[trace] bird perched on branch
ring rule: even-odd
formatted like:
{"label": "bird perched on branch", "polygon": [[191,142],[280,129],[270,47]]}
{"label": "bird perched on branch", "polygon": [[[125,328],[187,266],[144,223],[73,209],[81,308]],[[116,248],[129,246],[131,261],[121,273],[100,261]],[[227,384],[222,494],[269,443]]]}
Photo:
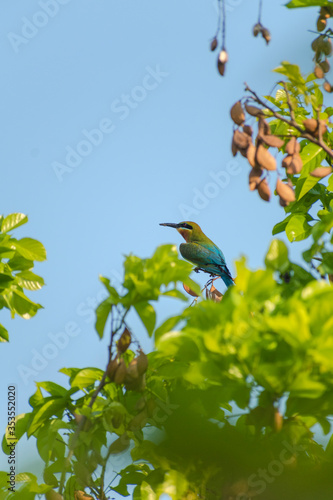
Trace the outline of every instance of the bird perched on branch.
{"label": "bird perched on branch", "polygon": [[173,223],[161,223],[160,226],[167,226],[175,228],[182,235],[186,242],[181,244],[179,248],[182,257],[197,266],[195,270],[197,271],[201,270],[212,275],[221,277],[227,287],[234,284],[234,281],[229,270],[226,265],[225,258],[222,252],[202,231],[199,225],[193,222],[185,221],[177,224]]}

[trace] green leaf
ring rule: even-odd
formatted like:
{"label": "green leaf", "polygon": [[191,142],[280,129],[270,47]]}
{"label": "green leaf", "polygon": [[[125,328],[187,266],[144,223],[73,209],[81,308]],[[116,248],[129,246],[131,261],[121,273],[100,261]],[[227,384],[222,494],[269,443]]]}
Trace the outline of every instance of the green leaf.
{"label": "green leaf", "polygon": [[282,272],[284,272],[289,268],[288,250],[284,242],[275,238],[271,243],[268,251],[265,258],[265,263],[267,267]]}
{"label": "green leaf", "polygon": [[38,241],[34,239],[28,238],[23,238],[19,240],[12,239],[10,242],[10,248],[14,249],[22,256],[27,260],[44,261],[46,258],[46,251],[43,245]]}
{"label": "green leaf", "polygon": [[21,213],[14,213],[9,215],[2,220],[1,229],[1,233],[5,233],[24,224],[28,221],[28,217],[25,214]]}
{"label": "green leaf", "polygon": [[4,326],[0,324],[0,342],[7,342],[9,339],[9,335],[7,330]]}
{"label": "green leaf", "polygon": [[290,393],[291,397],[305,398],[309,398],[314,399],[319,397],[326,391],[326,386],[322,383],[316,380],[311,379],[309,375],[305,373],[300,373],[296,378],[291,385],[290,389]]}
{"label": "green leaf", "polygon": [[290,242],[291,241],[300,241],[307,238],[311,234],[312,228],[308,223],[305,215],[301,214],[296,214],[291,217],[285,229],[286,234]]}
{"label": "green leaf", "polygon": [[67,400],[64,398],[51,398],[44,404],[39,408],[34,416],[30,425],[27,432],[28,437],[34,434],[39,427],[52,416],[57,414],[63,411],[66,407]]}
{"label": "green leaf", "polygon": [[27,297],[26,297],[24,293],[17,289],[11,293],[11,297],[9,298],[9,302],[11,306],[12,310],[25,319],[29,319],[34,316],[37,312],[42,306],[38,304],[33,302]]}
{"label": "green leaf", "polygon": [[101,380],[104,372],[101,370],[97,368],[86,368],[81,370],[76,374],[71,382],[72,387],[77,387],[80,389],[86,388],[92,384],[94,384],[97,380]]}
{"label": "green leaf", "polygon": [[19,285],[24,288],[31,291],[35,291],[41,289],[44,285],[44,279],[30,271],[23,271],[15,275],[18,280]]}
{"label": "green leaf", "polygon": [[156,322],[156,314],[154,309],[152,305],[147,301],[148,302],[139,302],[135,304],[134,303],[134,307],[141,320],[145,327],[149,335],[150,336],[151,336],[154,330]]}
{"label": "green leaf", "polygon": [[95,328],[100,338],[102,339],[103,337],[105,325],[109,315],[111,312],[113,304],[113,301],[111,297],[106,298],[101,304],[100,303],[96,310],[96,317]]}
{"label": "green leaf", "polygon": [[292,8],[302,8],[307,7],[324,6],[328,6],[332,4],[326,0],[291,0],[290,2],[286,4],[286,7],[291,9]]}
{"label": "green leaf", "polygon": [[44,389],[50,394],[53,396],[57,396],[64,397],[66,396],[68,391],[63,387],[56,383],[49,381],[46,381],[42,382],[37,382],[37,387],[40,387]]}

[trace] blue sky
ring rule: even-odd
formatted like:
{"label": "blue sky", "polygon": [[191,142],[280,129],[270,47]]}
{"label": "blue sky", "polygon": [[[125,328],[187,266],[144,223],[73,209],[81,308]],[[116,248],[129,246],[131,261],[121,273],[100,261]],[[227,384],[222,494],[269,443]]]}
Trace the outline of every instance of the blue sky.
{"label": "blue sky", "polygon": [[[232,126],[229,111],[232,104],[244,95],[244,81],[261,94],[270,93],[277,76],[270,71],[283,60],[299,63],[304,73],[312,69],[310,46],[315,9],[288,10],[277,0],[264,1],[262,21],[272,32],[272,41],[268,48],[262,39],[251,37],[251,30],[257,19],[257,1],[227,0],[227,48],[229,55],[225,78],[220,77],[216,68],[217,53],[210,53],[209,44],[215,32],[217,19],[215,1],[81,0],[18,0],[7,3],[0,20],[2,39],[0,48],[3,71],[1,80],[3,129],[1,154],[2,172],[2,213],[22,212],[28,215],[29,223],[18,230],[16,235],[33,237],[43,242],[48,252],[48,261],[37,266],[37,271],[46,279],[47,287],[32,296],[45,307],[30,322],[18,318],[12,321],[4,310],[0,320],[10,331],[10,343],[1,347],[5,362],[1,364],[1,401],[5,401],[7,384],[17,385],[19,413],[29,411],[28,398],[35,390],[34,380],[67,381],[57,371],[64,366],[104,366],[106,361],[106,341],[99,342],[93,328],[93,310],[104,294],[97,275],[101,274],[117,280],[121,274],[123,255],[132,252],[143,257],[150,256],[158,244],[181,242],[176,231],[158,226],[159,222],[178,222],[185,219],[195,220],[222,249],[232,270],[234,259],[245,253],[252,268],[261,266],[271,238],[271,227],[285,215],[275,198],[269,205],[248,191],[247,178],[249,167],[242,157],[233,158],[230,149]],[[55,339],[54,335],[67,329],[67,344],[53,351],[54,357],[39,364],[35,374],[22,376],[22,367],[33,369],[33,361]],[[151,341],[146,338],[137,317],[130,320],[146,351],[152,348]],[[29,461],[29,447],[18,448],[20,471]],[[159,309],[159,320],[179,307],[166,301]],[[292,257],[298,259],[301,246],[296,244],[290,248]],[[0,416],[1,429],[5,427],[6,416],[3,411]]]}

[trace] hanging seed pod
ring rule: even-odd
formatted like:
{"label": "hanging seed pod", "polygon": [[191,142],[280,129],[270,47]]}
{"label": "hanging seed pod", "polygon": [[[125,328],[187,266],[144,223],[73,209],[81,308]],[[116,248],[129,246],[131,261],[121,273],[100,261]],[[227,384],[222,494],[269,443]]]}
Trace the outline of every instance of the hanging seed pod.
{"label": "hanging seed pod", "polygon": [[276,160],[271,154],[263,145],[259,144],[257,148],[256,157],[256,161],[259,165],[261,167],[271,171],[272,170],[276,170]]}
{"label": "hanging seed pod", "polygon": [[325,60],[318,63],[321,68],[322,69],[324,73],[328,73],[330,69],[330,65],[327,59],[325,59]]}
{"label": "hanging seed pod", "polygon": [[332,7],[321,7],[320,12],[320,17],[325,18],[327,18],[332,17],[333,11]]}
{"label": "hanging seed pod", "polygon": [[258,192],[260,197],[265,201],[269,201],[271,197],[271,192],[266,179],[265,177],[260,183],[258,186]]}
{"label": "hanging seed pod", "polygon": [[212,283],[210,290],[211,300],[213,300],[215,302],[219,302],[221,301],[223,296],[221,292],[215,288],[213,284]]}
{"label": "hanging seed pod", "polygon": [[112,360],[111,360],[108,365],[106,371],[108,376],[111,382],[112,381],[114,380],[115,373],[118,367],[118,359],[116,358]]}
{"label": "hanging seed pod", "polygon": [[114,377],[114,382],[119,385],[123,384],[124,381],[126,376],[127,371],[125,363],[123,359],[121,358],[119,361],[119,363],[116,371]]}
{"label": "hanging seed pod", "polygon": [[252,127],[248,125],[244,125],[243,128],[243,132],[251,137],[252,137],[253,133],[253,131]]}
{"label": "hanging seed pod", "polygon": [[310,173],[311,176],[319,178],[323,178],[332,173],[333,169],[333,168],[329,166],[319,167],[315,169],[311,172]]}
{"label": "hanging seed pod", "polygon": [[148,359],[145,353],[141,350],[140,350],[138,355],[136,359],[137,359],[137,368],[139,375],[140,375],[144,374],[147,370],[148,366]]}
{"label": "hanging seed pod", "polygon": [[218,45],[218,41],[216,37],[214,37],[211,42],[210,46],[210,50],[213,51],[215,51]]}
{"label": "hanging seed pod", "polygon": [[131,379],[136,379],[140,376],[139,375],[137,364],[137,358],[134,358],[131,362],[127,368],[126,379],[126,380]]}
{"label": "hanging seed pod", "polygon": [[265,116],[264,115],[261,109],[255,106],[249,105],[246,102],[245,104],[245,108],[248,114],[255,117],[261,116]]}
{"label": "hanging seed pod", "polygon": [[248,146],[250,142],[250,139],[248,135],[244,133],[237,129],[236,129],[233,135],[233,141],[239,150],[240,149],[246,149]]}
{"label": "hanging seed pod", "polygon": [[332,93],[333,91],[333,86],[327,81],[325,81],[323,85],[324,90],[329,93]]}
{"label": "hanging seed pod", "polygon": [[[232,152],[233,156],[236,156],[238,151],[238,148],[234,140],[234,138],[233,136],[231,147]],[[185,287],[187,285],[183,285],[185,290],[187,291]]]}
{"label": "hanging seed pod", "polygon": [[[199,295],[195,292],[187,285],[183,283],[183,287],[184,289],[190,296],[195,297],[199,297]],[[236,151],[237,153],[237,150]]]}
{"label": "hanging seed pod", "polygon": [[317,21],[317,31],[319,32],[323,31],[326,27],[327,22],[326,19],[320,16]]}
{"label": "hanging seed pod", "polygon": [[253,144],[252,141],[248,146],[246,154],[247,159],[252,167],[256,167],[257,166],[255,156],[256,158],[256,148]]}
{"label": "hanging seed pod", "polygon": [[300,145],[296,139],[297,138],[293,136],[288,142],[286,145],[286,146],[285,150],[288,155],[292,155],[295,153],[299,153],[300,151]]}
{"label": "hanging seed pod", "polygon": [[277,180],[276,189],[277,194],[279,195],[281,199],[283,199],[286,204],[288,204],[296,200],[294,191],[293,190],[290,186],[284,183],[278,178]]}
{"label": "hanging seed pod", "polygon": [[327,56],[330,56],[332,52],[332,43],[330,39],[328,38],[326,38],[323,43],[323,47],[322,49],[323,53]]}
{"label": "hanging seed pod", "polygon": [[263,27],[262,27],[261,23],[258,23],[254,25],[253,29],[253,33],[254,37],[257,37],[259,33],[261,33]]}
{"label": "hanging seed pod", "polygon": [[263,172],[262,169],[258,168],[252,168],[249,174],[249,188],[251,191],[256,190],[261,181],[261,177]]}
{"label": "hanging seed pod", "polygon": [[225,49],[222,49],[219,54],[218,59],[218,70],[222,77],[224,75],[226,62],[228,61],[228,55]]}
{"label": "hanging seed pod", "polygon": [[129,423],[128,429],[133,432],[139,431],[146,425],[148,417],[148,414],[146,410],[143,410],[134,417],[132,419]]}
{"label": "hanging seed pod", "polygon": [[270,135],[271,133],[270,127],[269,124],[264,118],[260,117],[259,116],[258,130],[261,136],[262,135]]}
{"label": "hanging seed pod", "polygon": [[279,202],[280,206],[284,208],[285,207],[289,204],[283,199],[284,198],[279,197]]}
{"label": "hanging seed pod", "polygon": [[268,45],[271,39],[271,35],[268,29],[267,28],[263,28],[261,32],[262,36],[265,40],[267,45]]}
{"label": "hanging seed pod", "polygon": [[241,104],[241,101],[237,101],[232,107],[230,111],[230,114],[232,119],[236,125],[243,125],[245,121],[245,116],[243,108]]}
{"label": "hanging seed pod", "polygon": [[295,153],[295,154],[291,156],[291,160],[289,166],[286,170],[287,174],[290,174],[295,175],[300,173],[302,169],[303,165],[300,155]]}
{"label": "hanging seed pod", "polygon": [[316,120],[313,118],[309,118],[305,120],[304,119],[303,124],[307,132],[311,133],[309,134],[313,134],[316,132],[317,128],[317,120]]}
{"label": "hanging seed pod", "polygon": [[93,500],[93,497],[89,495],[85,492],[81,490],[76,490],[74,493],[74,500]]}
{"label": "hanging seed pod", "polygon": [[117,347],[118,353],[125,353],[128,348],[131,342],[131,335],[128,329],[126,327],[124,331],[122,334],[119,339],[117,343]]}
{"label": "hanging seed pod", "polygon": [[265,143],[267,145],[270,147],[273,147],[280,148],[284,145],[284,141],[278,137],[273,135],[262,135],[261,138]]}
{"label": "hanging seed pod", "polygon": [[314,69],[314,73],[316,77],[316,78],[320,79],[324,78],[324,73],[321,67],[317,64]]}

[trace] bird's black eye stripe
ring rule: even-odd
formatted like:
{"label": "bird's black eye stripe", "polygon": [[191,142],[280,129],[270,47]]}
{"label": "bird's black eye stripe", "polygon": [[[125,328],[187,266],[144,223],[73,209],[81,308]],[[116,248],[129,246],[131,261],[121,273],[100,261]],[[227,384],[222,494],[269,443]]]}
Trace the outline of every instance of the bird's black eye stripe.
{"label": "bird's black eye stripe", "polygon": [[191,230],[194,228],[192,226],[184,222],[185,223],[181,223],[180,222],[179,227]]}

